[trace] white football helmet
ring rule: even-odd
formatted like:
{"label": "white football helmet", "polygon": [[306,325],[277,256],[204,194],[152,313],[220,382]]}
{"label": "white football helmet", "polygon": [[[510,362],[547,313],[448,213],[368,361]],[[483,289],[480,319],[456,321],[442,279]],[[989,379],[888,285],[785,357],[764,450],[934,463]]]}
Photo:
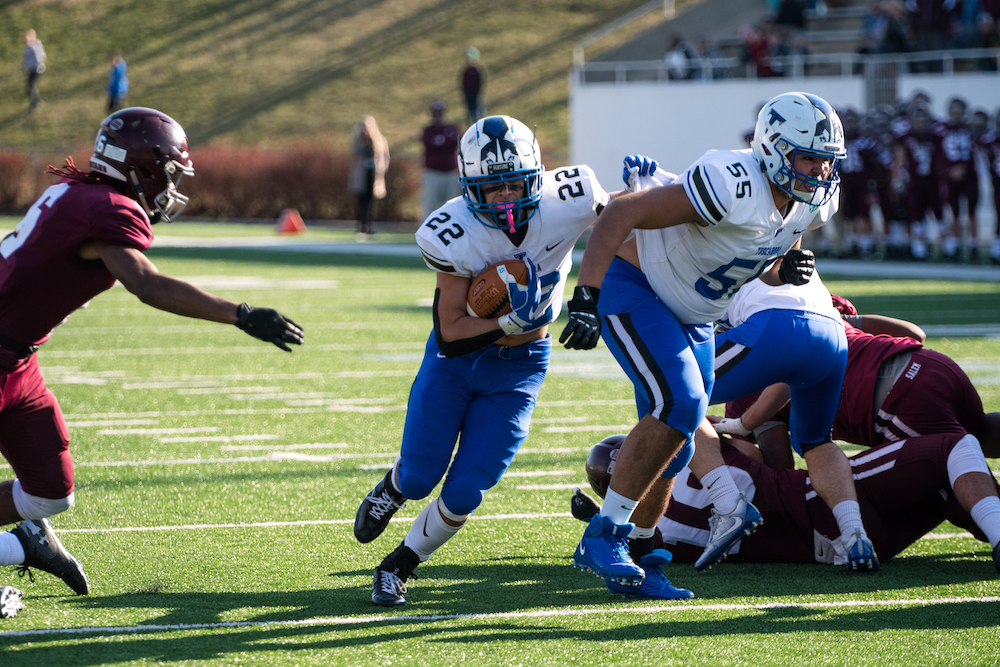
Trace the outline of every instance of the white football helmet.
{"label": "white football helmet", "polygon": [[[534,133],[521,122],[508,116],[490,116],[480,120],[466,131],[459,145],[459,181],[466,204],[481,223],[489,227],[507,229],[512,233],[514,229],[526,223],[534,214],[541,197],[542,174],[545,169],[540,160],[540,151]],[[513,201],[492,204],[487,203],[483,188],[513,182],[523,183],[523,196]]]}
{"label": "white football helmet", "polygon": [[[791,92],[779,95],[768,102],[760,111],[751,144],[755,156],[770,181],[795,200],[818,206],[827,202],[837,193],[840,181],[839,164],[846,155],[843,126],[835,110],[823,99],[808,93]],[[827,180],[794,170],[795,158],[800,155],[809,155],[832,161],[832,169]]]}

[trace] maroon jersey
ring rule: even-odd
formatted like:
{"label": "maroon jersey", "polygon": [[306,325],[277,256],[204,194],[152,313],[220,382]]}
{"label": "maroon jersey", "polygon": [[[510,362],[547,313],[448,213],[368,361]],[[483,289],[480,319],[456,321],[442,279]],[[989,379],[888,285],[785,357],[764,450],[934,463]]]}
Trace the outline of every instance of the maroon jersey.
{"label": "maroon jersey", "polygon": [[[985,541],[985,537],[955,499],[949,484],[947,461],[951,451],[967,434],[937,434],[883,445],[851,456],[850,463],[865,526],[879,556],[884,561],[894,556],[947,519]],[[724,442],[722,449],[723,457],[740,489],[761,512],[765,522],[755,532],[741,540],[730,554],[729,560],[740,562],[818,562],[843,564],[837,524],[832,512],[812,488],[807,471],[775,469],[755,462]],[[675,562],[693,563],[707,544],[711,503],[707,493],[686,467],[676,479],[673,494],[665,515],[657,525],[664,547],[673,553]]]}
{"label": "maroon jersey", "polygon": [[912,183],[916,179],[925,178],[934,176],[942,161],[941,135],[933,133],[920,135],[910,130],[900,136],[896,144],[903,149],[905,160],[905,167]]}
{"label": "maroon jersey", "polygon": [[115,279],[100,260],[84,260],[77,254],[81,245],[88,240],[100,240],[111,244],[145,251],[151,244],[153,235],[148,217],[135,201],[106,186],[64,180],[45,190],[13,232],[0,241],[0,336],[28,345],[43,342],[51,331],[72,312],[115,283]]}
{"label": "maroon jersey", "polygon": [[974,139],[971,129],[963,123],[956,124],[941,122],[935,128],[935,133],[941,138],[941,155],[945,168],[963,164],[969,172],[973,172],[975,167],[973,150],[974,144]]}
{"label": "maroon jersey", "polygon": [[904,351],[921,348],[921,344],[913,338],[869,334],[845,322],[845,330],[848,342],[848,363],[844,381],[841,403],[833,424],[833,434],[836,439],[871,447],[879,443],[873,428],[874,418],[873,412],[874,390],[879,368],[884,361]]}
{"label": "maroon jersey", "polygon": [[983,151],[986,157],[992,179],[995,182],[1000,181],[1000,133],[991,131],[980,136],[977,142],[980,147]]}

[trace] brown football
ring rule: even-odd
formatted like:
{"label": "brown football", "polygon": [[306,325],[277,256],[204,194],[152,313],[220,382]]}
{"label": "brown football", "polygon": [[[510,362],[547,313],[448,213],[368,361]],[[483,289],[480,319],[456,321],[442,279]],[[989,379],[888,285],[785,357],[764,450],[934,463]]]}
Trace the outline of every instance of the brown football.
{"label": "brown football", "polygon": [[496,263],[487,267],[472,279],[468,294],[468,300],[469,310],[479,317],[490,319],[499,317],[512,311],[506,285],[497,272],[497,267],[501,264],[505,265],[508,272],[521,284],[525,284],[527,277],[527,267],[522,260],[511,259]]}

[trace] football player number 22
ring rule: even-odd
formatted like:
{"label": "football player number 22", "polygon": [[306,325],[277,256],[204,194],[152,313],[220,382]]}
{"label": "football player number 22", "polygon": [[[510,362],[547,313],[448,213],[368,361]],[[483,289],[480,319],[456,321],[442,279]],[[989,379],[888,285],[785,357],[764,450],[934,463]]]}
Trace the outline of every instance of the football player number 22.
{"label": "football player number 22", "polygon": [[11,233],[4,237],[0,244],[0,256],[6,259],[24,244],[32,232],[42,212],[43,208],[47,208],[67,191],[70,184],[62,183],[49,187],[40,198],[34,203],[25,216]]}
{"label": "football player number 22", "polygon": [[[438,231],[437,235],[445,246],[450,245],[451,240],[457,239],[464,235],[464,231],[458,223],[452,221],[449,226]],[[432,230],[438,230],[440,225],[448,223],[451,221],[451,215],[446,212],[442,212],[437,216],[430,219],[424,224]]]}

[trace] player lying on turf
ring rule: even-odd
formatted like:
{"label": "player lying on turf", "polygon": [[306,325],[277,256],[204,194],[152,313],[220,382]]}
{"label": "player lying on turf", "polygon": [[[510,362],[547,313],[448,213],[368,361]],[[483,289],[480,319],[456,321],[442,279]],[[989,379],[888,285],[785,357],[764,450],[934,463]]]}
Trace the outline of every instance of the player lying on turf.
{"label": "player lying on turf", "polygon": [[[922,436],[883,444],[850,457],[861,509],[870,536],[884,563],[946,520],[972,533],[977,539],[991,544],[993,564],[1000,573],[1000,512],[981,512],[986,505],[997,503],[1000,487],[989,473],[976,438],[968,434],[954,433]],[[846,550],[834,516],[812,488],[807,471],[772,468],[764,464],[759,450],[746,439],[723,437],[722,454],[741,491],[759,508],[765,521],[758,530],[743,539],[731,550],[730,562],[782,562],[847,564]],[[664,549],[654,550],[660,562],[694,563],[709,540],[710,498],[688,467],[676,479],[672,500],[656,527]],[[585,467],[594,492],[604,494],[624,435],[610,436],[593,447]],[[586,522],[599,510],[596,502],[577,489],[572,500],[572,515]]]}
{"label": "player lying on turf", "polygon": [[18,565],[22,574],[34,568],[57,575],[78,595],[89,593],[89,580],[77,560],[62,547],[47,518],[74,505],[74,475],[67,428],[56,398],[45,385],[35,351],[70,314],[118,281],[145,304],[172,313],[236,326],[255,337],[291,352],[287,344],[302,344],[302,329],[276,311],[235,303],[203,291],[183,281],[159,273],[144,253],[154,239],[151,224],[178,216],[188,199],[176,189],[183,175],[194,175],[184,131],[172,118],[152,109],[130,107],[105,118],[97,135],[89,173],[82,172],[67,158],[65,169],[49,169],[62,180],[46,189],[17,227],[0,242],[0,449],[16,474],[16,479],[0,482],[0,525],[20,522],[12,531],[0,534],[0,566]]}
{"label": "player lying on turf", "polygon": [[[833,434],[836,439],[868,447],[909,437],[937,433],[970,433],[978,439],[986,458],[1000,458],[1000,412],[985,413],[981,398],[968,376],[955,361],[937,351],[923,348],[924,332],[913,323],[877,315],[859,315],[855,307],[844,297],[832,296],[833,302],[844,317],[849,354],[842,398],[833,425]],[[779,383],[758,394],[753,394],[727,404],[726,419],[715,426],[717,431],[742,435],[754,434],[767,463],[781,467],[792,467],[794,463],[787,443],[788,389]]]}
{"label": "player lying on turf", "polygon": [[[424,508],[401,543],[373,571],[372,602],[383,607],[405,604],[406,583],[416,568],[457,533],[508,468],[528,434],[529,422],[549,361],[551,342],[547,326],[558,316],[575,243],[596,220],[611,197],[597,181],[589,167],[581,165],[545,172],[534,133],[518,120],[505,116],[490,116],[468,128],[459,145],[460,184],[464,193],[432,213],[415,235],[428,267],[437,272],[432,331],[409,398],[399,459],[360,503],[353,532],[362,544],[376,540],[405,501],[426,498],[444,478],[439,495]],[[509,273],[503,273],[512,311],[494,318],[470,316],[468,296],[473,279],[487,267],[509,258],[523,260],[528,268],[526,285],[517,284]]]}

